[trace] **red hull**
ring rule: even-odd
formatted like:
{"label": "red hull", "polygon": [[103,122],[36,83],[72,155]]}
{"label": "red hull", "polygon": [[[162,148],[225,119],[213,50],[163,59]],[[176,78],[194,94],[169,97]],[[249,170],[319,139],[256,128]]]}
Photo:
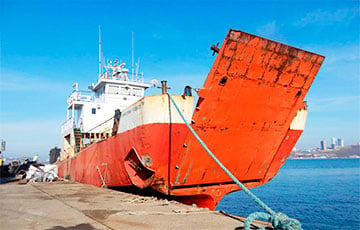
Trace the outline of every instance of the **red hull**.
{"label": "red hull", "polygon": [[[214,64],[204,85],[199,92],[199,100],[192,118],[192,126],[219,160],[242,182],[249,188],[260,186],[273,178],[287,158],[302,132],[302,128],[289,128],[298,112],[305,107],[303,100],[322,63],[324,58],[318,55],[239,31],[230,30],[217,56]],[[180,201],[191,204],[195,203],[199,206],[214,209],[224,195],[239,189],[206,153],[184,124],[183,123],[155,123],[143,124],[82,149],[75,158],[59,164],[59,175],[63,177],[67,175],[78,182],[92,184],[98,186],[127,186],[134,185],[141,188],[150,187],[164,194],[178,196]]]}
{"label": "red hull", "polygon": [[[154,176],[149,184],[154,189],[164,194],[178,196],[178,200],[184,203],[190,204],[195,203],[200,207],[207,207],[211,209],[215,209],[216,205],[225,194],[238,190],[239,187],[226,178],[222,183],[212,183],[203,179],[199,180],[198,184],[190,185],[186,184],[186,180],[193,172],[189,168],[184,177],[179,177],[179,170],[184,168],[184,166],[176,167],[171,167],[171,158],[177,155],[170,156],[169,149],[172,153],[181,152],[185,138],[189,132],[187,128],[184,124],[172,124],[170,129],[170,124],[153,124],[141,126],[126,132],[114,136],[84,148],[76,157],[59,163],[59,168],[58,172],[60,177],[70,176],[71,179],[81,183],[91,184],[99,187],[103,185],[102,178],[104,179],[104,183],[107,187],[130,186],[134,184],[131,179],[134,175],[130,174],[126,169],[126,158],[134,148],[139,153],[147,153],[140,156],[151,155],[151,164],[147,163],[151,168],[155,169]],[[266,178],[251,180],[239,177],[244,184],[249,188],[258,186],[264,184],[274,176],[284,162],[302,132],[301,130],[289,130],[288,133],[289,138],[285,138],[268,170]],[[204,154],[203,161],[209,164],[212,160]],[[222,171],[214,171],[211,178],[218,178],[218,174]],[[179,181],[179,185],[174,186],[172,181]],[[246,167],[240,163],[238,167]]]}
{"label": "red hull", "polygon": [[[133,148],[139,153],[143,153],[140,156],[147,155],[151,156],[151,168],[156,168],[155,175],[164,175],[164,177],[156,178],[153,183],[158,185],[159,190],[167,191],[168,183],[167,176],[169,167],[168,162],[169,162],[170,124],[156,124],[144,125],[123,133],[118,134],[107,139],[91,145],[81,150],[77,156],[68,160],[68,163],[61,162],[59,168],[59,174],[62,178],[68,175],[73,179],[81,183],[91,184],[97,186],[102,186],[101,176],[106,178],[105,182],[108,187],[125,186],[132,185],[131,181],[125,168],[125,159]],[[175,151],[182,146],[181,141],[187,133],[186,126],[182,124],[171,124],[172,133],[171,138],[171,149]],[[98,171],[97,166],[101,172]]]}

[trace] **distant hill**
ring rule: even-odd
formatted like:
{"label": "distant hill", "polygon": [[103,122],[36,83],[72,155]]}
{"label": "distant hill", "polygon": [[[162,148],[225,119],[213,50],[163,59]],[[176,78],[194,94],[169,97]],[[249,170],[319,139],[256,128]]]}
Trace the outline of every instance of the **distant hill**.
{"label": "distant hill", "polygon": [[343,147],[333,150],[334,149],[324,150],[319,150],[312,152],[306,152],[295,151],[291,153],[289,157],[290,159],[303,158],[360,158],[360,145],[351,145]]}
{"label": "distant hill", "polygon": [[352,156],[360,156],[360,146],[358,145],[352,145],[350,146],[346,146],[342,148],[328,151],[323,151],[326,152],[335,154],[339,157],[344,158]]}

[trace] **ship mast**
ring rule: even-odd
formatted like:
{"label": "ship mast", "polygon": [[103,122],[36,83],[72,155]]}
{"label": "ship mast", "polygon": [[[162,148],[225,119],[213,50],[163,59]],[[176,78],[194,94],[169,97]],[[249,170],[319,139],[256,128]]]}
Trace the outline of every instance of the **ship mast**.
{"label": "ship mast", "polygon": [[132,70],[131,68],[132,76],[132,81],[134,81],[134,32],[132,32]]}
{"label": "ship mast", "polygon": [[98,68],[99,73],[99,77],[101,76],[101,72],[102,60],[101,45],[101,29],[99,24],[99,70]]}

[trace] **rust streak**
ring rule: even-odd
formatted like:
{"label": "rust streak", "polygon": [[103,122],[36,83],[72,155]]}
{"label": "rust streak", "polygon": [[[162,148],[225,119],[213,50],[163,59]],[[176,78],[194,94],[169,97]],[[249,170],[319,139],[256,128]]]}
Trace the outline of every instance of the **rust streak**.
{"label": "rust streak", "polygon": [[[189,151],[189,147],[187,147],[184,153],[182,160],[180,164],[180,167],[179,167],[177,175],[175,180],[174,185],[181,184],[178,182],[181,172],[181,170],[187,155]],[[191,140],[189,140],[187,146],[190,146],[191,144]]]}
{"label": "rust streak", "polygon": [[185,184],[188,177],[191,169],[192,167],[192,162],[190,162],[190,164],[185,176],[184,177],[182,184]]}

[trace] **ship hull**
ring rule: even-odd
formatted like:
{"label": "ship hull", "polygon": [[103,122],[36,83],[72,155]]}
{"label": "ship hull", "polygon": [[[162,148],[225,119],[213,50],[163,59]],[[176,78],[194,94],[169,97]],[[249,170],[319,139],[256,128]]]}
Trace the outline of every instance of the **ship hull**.
{"label": "ship hull", "polygon": [[[324,59],[322,56],[240,31],[230,30],[217,56],[203,87],[198,92],[199,97],[193,113],[193,97],[173,95],[175,102],[195,131],[213,153],[232,174],[248,188],[259,186],[271,180],[284,163],[304,129],[307,112],[306,105],[303,100],[317,73]],[[149,187],[161,193],[176,197],[179,201],[190,204],[194,203],[201,207],[207,207],[213,210],[224,195],[240,189],[229,177],[211,158],[189,130],[166,94],[145,97],[122,112],[116,135],[104,140],[92,142],[71,159],[65,159],[59,163],[59,174],[64,177],[69,176],[73,180],[98,186],[135,186],[141,188]]]}
{"label": "ship hull", "polygon": [[[174,163],[177,158],[181,156],[181,152],[185,147],[184,142],[187,135],[189,135],[189,131],[185,124],[174,124],[158,123],[140,126],[126,132],[118,134],[107,139],[90,145],[79,152],[76,157],[59,162],[58,173],[60,177],[69,178],[74,181],[81,183],[89,184],[100,187],[113,187],[136,186],[140,188],[149,187],[156,191],[173,197],[174,199],[187,204],[195,204],[200,207],[206,207],[213,210],[224,195],[241,189],[229,178],[219,182],[212,182],[217,179],[216,174],[221,173],[215,171],[210,179],[200,178],[196,184],[187,184],[187,178],[196,171],[196,168],[192,169],[183,165],[175,165]],[[284,163],[303,130],[289,130],[270,165],[266,178],[252,179],[259,175],[250,175],[239,179],[249,188],[260,186],[272,179],[280,168]],[[140,168],[133,171],[127,170],[128,156],[134,152],[142,163],[130,164],[135,168]],[[148,170],[149,176],[144,176],[143,180],[135,177],[138,172]],[[203,160],[206,173],[206,165],[212,164],[212,159],[208,156],[204,156]],[[238,162],[237,168],[250,168],[244,163]],[[185,171],[185,176],[181,176],[181,170]]]}
{"label": "ship hull", "polygon": [[[90,145],[82,150],[73,158],[60,162],[59,171],[59,175],[62,177],[70,176],[70,178],[78,182],[100,186],[104,184],[108,187],[129,186],[133,184],[126,170],[125,159],[134,149],[138,153],[142,153],[141,160],[146,158],[148,162],[145,167],[154,168],[156,173],[160,175],[167,175],[169,167],[169,148],[170,141],[173,149],[179,146],[182,146],[181,139],[183,139],[188,131],[185,125],[181,124],[171,124],[171,132],[178,135],[172,135],[170,140],[170,125],[165,123],[159,123],[140,126],[126,132],[118,134],[107,139]],[[163,182],[163,185],[167,187],[168,181],[165,177],[155,179]]]}

